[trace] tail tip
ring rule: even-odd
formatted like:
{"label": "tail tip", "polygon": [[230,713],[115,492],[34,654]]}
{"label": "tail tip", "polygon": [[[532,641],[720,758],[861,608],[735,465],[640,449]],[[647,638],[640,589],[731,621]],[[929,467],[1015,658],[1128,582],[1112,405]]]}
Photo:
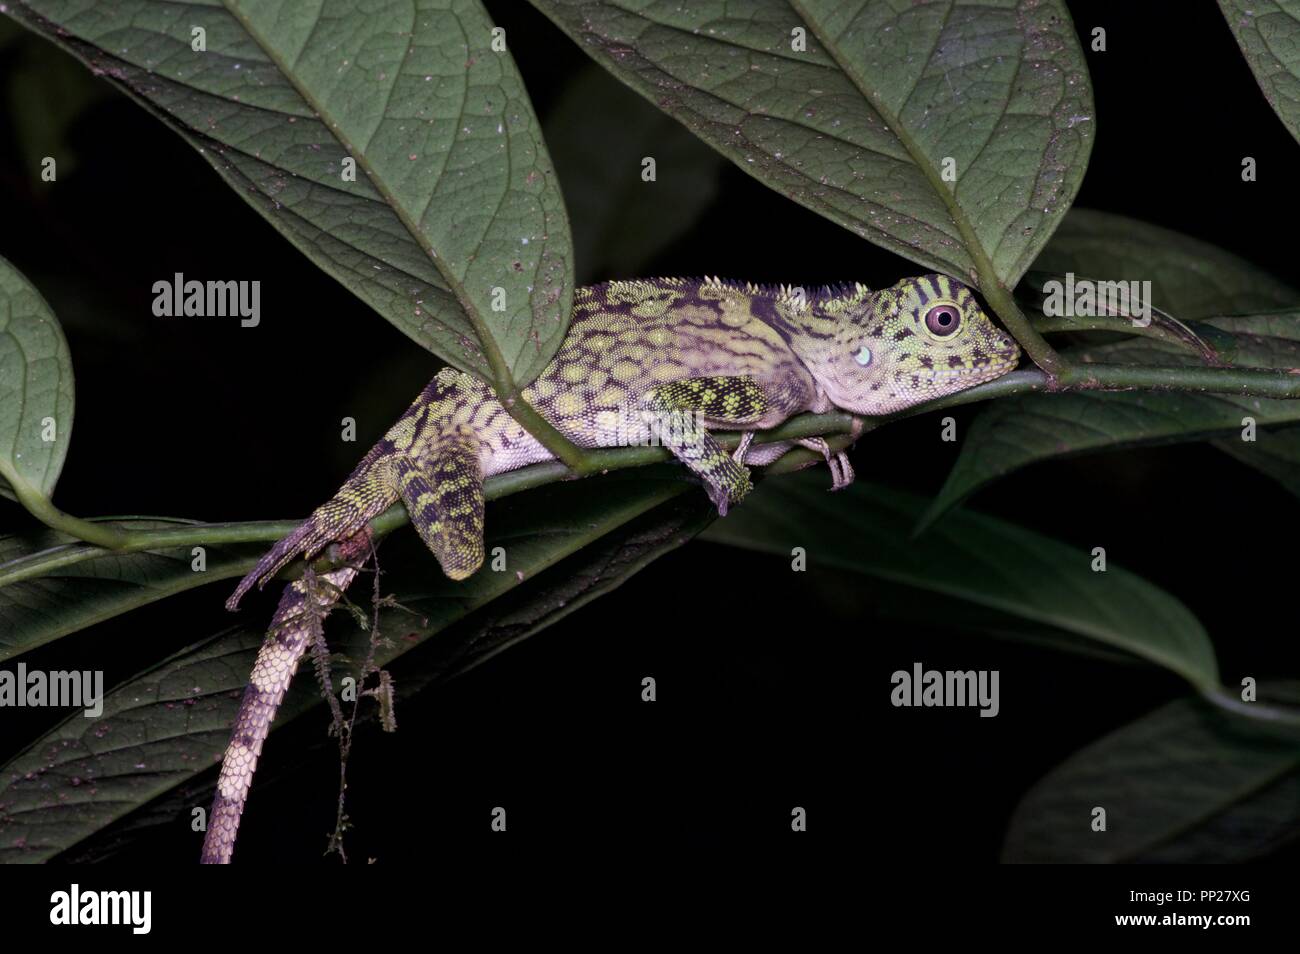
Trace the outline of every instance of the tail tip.
{"label": "tail tip", "polygon": [[234,591],[224,604],[227,611],[236,612],[243,597],[252,587],[256,583],[262,578],[258,568],[242,579]]}

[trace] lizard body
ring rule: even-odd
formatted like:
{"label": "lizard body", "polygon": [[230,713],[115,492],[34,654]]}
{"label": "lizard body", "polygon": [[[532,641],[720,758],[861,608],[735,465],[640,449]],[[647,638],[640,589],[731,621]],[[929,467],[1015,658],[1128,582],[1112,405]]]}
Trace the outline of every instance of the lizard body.
{"label": "lizard body", "polygon": [[[614,281],[576,291],[570,330],[553,360],[522,397],[570,441],[585,449],[659,441],[701,479],[721,515],[751,489],[747,464],[767,464],[799,443],[824,453],[837,488],[853,481],[848,461],[818,438],[749,447],[753,432],[773,427],[797,413],[837,408],[859,415],[883,415],[993,379],[1015,367],[1020,349],[983,312],[969,289],[944,275],[925,275],[876,292],[859,285],[813,292],[704,279]],[[358,466],[336,495],[268,553],[242,581],[226,604],[233,611],[250,587],[262,584],[300,555],[310,558],[333,542],[359,553],[368,522],[400,498],[414,525],[449,577],[463,580],[483,563],[484,478],[552,458],[549,452],[513,419],[482,380],[444,368]],[[299,580],[286,588],[243,700],[224,760],[202,860],[228,862],[252,774],[272,719],[306,646],[307,587]],[[746,438],[732,455],[708,433],[713,429],[745,431]],[[345,566],[326,581],[344,589],[356,571]]]}

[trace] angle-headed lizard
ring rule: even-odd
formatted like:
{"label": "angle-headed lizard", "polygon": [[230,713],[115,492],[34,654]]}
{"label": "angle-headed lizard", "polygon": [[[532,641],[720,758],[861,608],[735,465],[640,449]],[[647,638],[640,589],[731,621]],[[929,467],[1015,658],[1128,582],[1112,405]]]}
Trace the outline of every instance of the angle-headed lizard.
{"label": "angle-headed lizard", "polygon": [[[991,322],[967,287],[945,276],[932,274],[908,279],[879,292],[857,285],[812,292],[703,279],[654,279],[611,282],[575,291],[572,324],[554,359],[523,393],[523,398],[575,446],[589,448],[636,444],[654,436],[700,479],[722,516],[752,488],[747,465],[767,465],[798,444],[820,451],[830,465],[835,489],[854,480],[848,458],[821,438],[750,445],[754,432],[769,429],[800,412],[839,409],[857,415],[882,415],[974,386],[1012,370],[1020,357],[1017,344]],[[356,556],[367,546],[367,523],[399,499],[447,576],[460,581],[483,564],[484,479],[553,457],[507,412],[487,384],[466,373],[447,368],[436,376],[387,434],[369,451],[337,493],[268,553],[240,583],[226,605],[233,611],[250,587],[261,585],[300,555],[309,558],[336,542],[343,556]],[[243,697],[222,767],[201,858],[206,863],[228,863],[263,742],[308,642],[308,587],[301,579],[287,586]],[[709,433],[710,428],[745,432],[740,448],[730,454]],[[341,592],[358,572],[346,564],[321,576]]]}

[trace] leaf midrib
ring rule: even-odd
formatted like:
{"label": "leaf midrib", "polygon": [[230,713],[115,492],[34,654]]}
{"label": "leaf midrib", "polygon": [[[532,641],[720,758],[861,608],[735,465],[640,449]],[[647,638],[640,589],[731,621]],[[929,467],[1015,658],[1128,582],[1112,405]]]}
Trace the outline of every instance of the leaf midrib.
{"label": "leaf midrib", "polygon": [[[938,172],[929,161],[928,156],[905,128],[899,117],[881,103],[879,99],[865,84],[864,80],[843,59],[837,46],[824,31],[816,18],[810,15],[803,0],[786,0],[809,27],[827,52],[874,111],[880,116],[908,153],[914,164],[922,173],[933,191],[940,198],[957,228],[966,250],[972,259],[980,284],[1003,284],[954,192],[944,188]],[[945,29],[954,6],[950,6],[938,33]]]}
{"label": "leaf midrib", "polygon": [[[1210,672],[1198,671],[1192,658],[1181,659],[1163,647],[1152,647],[1148,643],[1136,649],[1113,638],[1116,631],[1103,621],[1097,624],[1055,614],[1042,608],[1002,597],[991,596],[962,584],[933,580],[920,581],[915,575],[881,566],[855,563],[833,551],[821,558],[824,562],[841,570],[966,600],[975,604],[1028,619],[1132,653],[1179,675],[1202,692],[1218,686],[1217,661],[1210,659]],[[813,498],[800,503],[804,506],[827,511],[825,518],[831,520],[832,501]],[[774,543],[768,542],[761,545],[750,543],[741,544],[752,549],[783,553],[782,549]]]}
{"label": "leaf midrib", "polygon": [[365,151],[358,149],[333,116],[306,86],[302,84],[281,55],[253,25],[232,0],[222,0],[223,6],[240,24],[286,80],[311,108],[322,124],[357,164],[412,238],[430,260],[460,304],[472,326],[498,387],[508,390],[515,388],[513,378],[496,341],[474,303],[468,296],[462,283],[444,266],[443,261],[405,207],[397,198],[371,164]]}

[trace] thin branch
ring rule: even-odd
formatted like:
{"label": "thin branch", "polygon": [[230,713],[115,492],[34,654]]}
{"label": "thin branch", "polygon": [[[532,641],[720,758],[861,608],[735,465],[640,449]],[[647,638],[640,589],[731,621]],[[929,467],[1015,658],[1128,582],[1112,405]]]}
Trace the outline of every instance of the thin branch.
{"label": "thin branch", "polygon": [[591,460],[590,452],[582,450],[575,445],[522,398],[522,394],[503,366],[504,380],[499,378],[492,386],[499,401],[512,418],[577,476],[586,476],[599,469]]}
{"label": "thin branch", "polygon": [[74,537],[105,548],[118,549],[127,542],[129,536],[119,528],[111,525],[89,521],[65,513],[55,506],[49,498],[31,486],[16,473],[5,460],[0,459],[0,475],[9,485],[19,503],[33,516],[45,525]]}
{"label": "thin branch", "polygon": [[[1129,365],[1073,364],[1061,367],[1055,380],[1039,369],[1014,371],[987,383],[894,414],[864,420],[842,412],[800,415],[754,437],[757,444],[807,437],[849,435],[856,427],[861,434],[889,422],[931,411],[1006,396],[1036,392],[1067,392],[1141,389],[1189,391],[1282,399],[1300,399],[1300,369],[1253,369],[1187,366],[1158,367]],[[41,522],[86,542],[62,544],[0,565],[0,586],[48,574],[52,570],[111,552],[121,553],[189,546],[275,541],[297,528],[299,521],[273,521],[211,524],[186,524],[166,529],[130,530],[112,522],[80,520],[61,513],[45,498],[28,496],[19,499]],[[490,477],[485,483],[485,497],[491,500],[574,477],[570,468],[557,460]],[[587,473],[605,472],[656,463],[672,459],[663,447],[619,447],[592,450],[585,455]],[[377,538],[408,522],[404,508],[398,503],[370,523]],[[717,434],[723,446],[733,449],[741,439],[738,433]],[[797,454],[773,472],[781,472],[804,458]]]}
{"label": "thin branch", "polygon": [[1035,328],[1019,307],[1012,292],[1003,285],[994,270],[991,262],[981,247],[976,244],[973,234],[967,238],[967,243],[972,252],[980,279],[980,291],[1003,324],[1030,358],[1042,371],[1051,376],[1057,376],[1067,367],[1067,363]]}
{"label": "thin branch", "polygon": [[[198,546],[274,542],[298,528],[301,521],[258,521],[227,523],[179,523],[174,527],[133,531],[107,519],[89,521],[69,519],[122,543],[109,547],[93,544],[70,527],[54,526],[85,542],[65,543],[0,564],[0,586],[49,575],[52,571],[105,555]],[[484,483],[485,498],[492,500],[574,477],[564,464],[554,461],[537,464],[488,478]],[[806,437],[850,433],[854,425],[854,416],[842,413],[800,415],[771,430],[756,435],[755,444]],[[590,455],[594,472],[606,472],[671,460],[671,454],[662,447],[625,447],[594,450]],[[376,540],[409,522],[404,506],[397,503],[370,522]],[[718,434],[718,438],[724,447],[733,448],[739,443],[740,434]],[[332,565],[326,560],[314,564],[322,571]]]}
{"label": "thin branch", "polygon": [[931,411],[1002,397],[1035,392],[1067,393],[1091,391],[1163,390],[1255,396],[1276,399],[1300,399],[1300,369],[1269,369],[1181,366],[1150,366],[1072,363],[1063,367],[1055,381],[1041,370],[1034,369],[1014,371],[994,380],[957,393],[880,418],[871,419],[871,425],[900,419]]}

